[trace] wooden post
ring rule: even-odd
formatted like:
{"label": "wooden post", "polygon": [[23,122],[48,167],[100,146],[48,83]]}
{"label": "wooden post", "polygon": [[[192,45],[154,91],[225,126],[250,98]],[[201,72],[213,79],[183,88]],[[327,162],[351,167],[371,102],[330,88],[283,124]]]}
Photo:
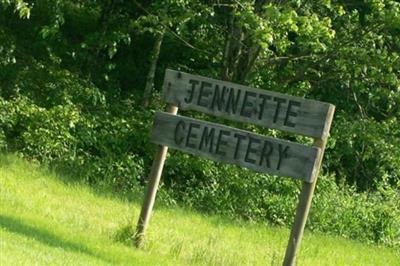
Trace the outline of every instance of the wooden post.
{"label": "wooden post", "polygon": [[304,231],[305,226],[309,212],[320,168],[329,132],[333,118],[335,107],[331,105],[328,111],[325,124],[323,137],[314,139],[313,146],[321,149],[321,150],[317,158],[316,168],[314,172],[314,181],[311,183],[303,182],[302,190],[299,196],[299,201],[294,222],[287,247],[283,264],[285,266],[291,266],[295,265],[296,256],[297,252],[300,247]]}
{"label": "wooden post", "polygon": [[[141,211],[138,221],[134,238],[134,243],[136,247],[141,247],[143,242],[145,232],[149,222],[154,204],[156,195],[161,177],[168,149],[168,147],[166,146],[159,145],[156,152],[148,180],[149,181],[147,189]],[[176,115],[179,108],[173,105],[169,105],[166,112]]]}

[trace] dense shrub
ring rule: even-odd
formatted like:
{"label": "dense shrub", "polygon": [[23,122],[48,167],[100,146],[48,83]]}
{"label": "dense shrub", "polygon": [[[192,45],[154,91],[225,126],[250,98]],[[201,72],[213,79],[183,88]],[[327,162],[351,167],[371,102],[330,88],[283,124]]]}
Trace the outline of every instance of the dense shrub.
{"label": "dense shrub", "polygon": [[[329,151],[325,159],[325,166],[337,175],[337,183],[353,185],[359,190],[365,191],[379,187],[382,184],[393,186],[400,180],[400,137],[400,128],[396,117],[379,122],[374,119],[370,119],[350,120],[344,117],[343,114],[338,114],[335,119],[331,135],[332,148]],[[357,178],[360,176],[370,176],[373,175],[373,178]]]}
{"label": "dense shrub", "polygon": [[147,141],[148,124],[146,120],[151,114],[147,111],[131,109],[132,102],[126,101],[117,106],[105,101],[105,97],[96,87],[78,79],[66,70],[61,73],[49,73],[35,83],[29,83],[30,74],[24,81],[28,84],[35,84],[36,89],[29,90],[25,88],[8,94],[6,99],[0,96],[0,149],[10,151],[18,151],[28,157],[67,171],[83,178],[92,183],[101,183],[114,184],[116,189],[129,190],[133,186],[137,186],[142,179],[145,156],[150,148]]}
{"label": "dense shrub", "polygon": [[327,232],[355,239],[359,239],[397,246],[399,247],[400,243],[400,207],[398,203],[400,200],[400,194],[399,190],[393,189],[387,184],[381,183],[377,191],[361,192],[356,192],[354,187],[340,187],[336,185],[332,178],[323,176],[319,182],[316,194],[314,198],[309,224],[311,229],[323,232]]}

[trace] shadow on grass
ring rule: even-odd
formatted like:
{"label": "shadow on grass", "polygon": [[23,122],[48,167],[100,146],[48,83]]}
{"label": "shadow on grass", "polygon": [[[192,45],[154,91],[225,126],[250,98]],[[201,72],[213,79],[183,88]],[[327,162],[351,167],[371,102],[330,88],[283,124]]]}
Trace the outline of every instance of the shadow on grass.
{"label": "shadow on grass", "polygon": [[85,254],[96,258],[102,260],[107,263],[112,263],[113,261],[106,257],[96,253],[91,250],[86,246],[82,244],[66,240],[59,237],[52,233],[47,230],[30,225],[27,224],[18,219],[0,214],[0,226],[8,231],[23,235],[29,238],[33,239],[51,247],[58,248],[68,251]]}
{"label": "shadow on grass", "polygon": [[118,188],[118,186],[114,184],[110,183],[112,181],[102,180],[89,180],[85,175],[85,167],[81,166],[68,166],[61,164],[54,163],[56,164],[45,166],[43,169],[62,182],[66,184],[78,185],[83,186],[90,188],[91,192],[96,195],[102,197],[118,199],[123,201],[127,201],[132,203],[141,204],[143,199],[144,188],[141,186],[142,184],[137,183],[135,187],[127,188]]}
{"label": "shadow on grass", "polygon": [[[0,168],[5,168],[10,166],[14,163],[16,162],[14,161],[13,158],[14,157],[8,156],[4,153],[0,153]],[[13,156],[16,158],[16,155]]]}
{"label": "shadow on grass", "polygon": [[[131,191],[116,191],[111,185],[89,184],[80,173],[82,169],[56,165],[51,166],[47,165],[42,165],[39,167],[30,163],[29,160],[23,159],[14,154],[0,154],[0,166],[4,166],[6,170],[17,168],[21,168],[31,172],[36,172],[44,176],[61,182],[67,185],[78,186],[82,186],[88,188],[90,192],[99,197],[103,198],[116,199],[133,204],[141,207],[143,202],[144,194],[147,189],[147,184],[143,184]],[[182,211],[185,215],[187,211],[194,214],[198,214],[210,218],[208,219],[204,219],[205,222],[216,225],[232,225],[243,224],[243,223],[231,218],[224,217],[204,210],[196,210],[188,208],[184,206],[175,206],[171,207],[168,203],[163,202],[162,200],[158,199],[156,203],[155,211],[171,211],[176,213],[178,219]],[[133,222],[136,226],[138,216],[134,216],[129,222],[129,225],[124,223],[116,233],[114,240],[129,245],[131,245],[130,239],[133,233],[134,228],[130,228]],[[0,226],[4,226],[4,225],[9,217],[0,216]],[[30,225],[26,225],[28,229],[36,229]],[[180,211],[176,212],[178,208]]]}
{"label": "shadow on grass", "polygon": [[3,168],[7,171],[15,169],[24,169],[28,172],[36,172],[45,176],[60,181],[65,184],[76,186],[84,186],[90,189],[91,192],[96,195],[103,198],[112,198],[119,199],[123,201],[127,201],[132,203],[141,204],[143,199],[144,187],[137,187],[133,190],[118,190],[111,185],[104,182],[89,182],[84,176],[84,167],[76,166],[68,166],[61,163],[47,164],[33,164],[29,159],[21,157],[14,153],[0,153],[0,169]]}

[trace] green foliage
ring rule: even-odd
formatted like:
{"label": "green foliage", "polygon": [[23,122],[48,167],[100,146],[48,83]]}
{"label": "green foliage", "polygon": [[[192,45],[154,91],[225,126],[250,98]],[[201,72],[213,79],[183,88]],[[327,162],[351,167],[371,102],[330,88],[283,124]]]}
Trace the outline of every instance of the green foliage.
{"label": "green foliage", "polygon": [[61,71],[49,68],[42,72],[43,67],[39,67],[35,73],[22,71],[15,85],[18,89],[11,88],[3,91],[4,98],[0,98],[1,140],[1,148],[11,151],[19,151],[29,157],[68,171],[72,171],[91,182],[114,184],[117,189],[128,190],[134,186],[141,179],[144,161],[142,156],[148,145],[146,141],[147,125],[144,119],[146,113],[131,109],[129,100],[124,106],[111,107],[113,103],[107,103],[104,94],[90,83],[79,79],[68,71]]}
{"label": "green foliage", "polygon": [[313,201],[313,206],[310,218],[309,225],[312,230],[324,232],[328,232],[350,238],[357,238],[363,240],[376,242],[395,246],[399,246],[400,232],[400,209],[397,203],[400,199],[400,195],[399,191],[392,188],[385,182],[381,182],[377,191],[373,192],[356,192],[354,188],[347,188],[343,189],[339,187],[326,177],[322,177],[319,182],[318,189]]}
{"label": "green foliage", "polygon": [[5,113],[12,118],[12,127],[8,126],[4,128],[7,138],[12,138],[10,144],[14,149],[19,149],[28,156],[33,157],[45,162],[60,159],[67,159],[71,150],[75,145],[75,140],[71,133],[75,124],[78,120],[79,114],[77,110],[67,105],[59,105],[48,110],[29,103],[28,99],[22,97],[7,103],[3,108]]}
{"label": "green foliage", "polygon": [[[128,192],[144,184],[154,150],[148,139],[153,110],[162,110],[163,104],[156,92],[150,110],[144,110],[139,106],[155,35],[165,31],[156,77],[156,87],[160,89],[165,68],[170,67],[218,78],[230,63],[238,71],[229,77],[257,87],[334,103],[337,109],[324,161],[324,175],[321,179],[309,225],[314,230],[398,246],[399,219],[400,157],[400,14],[399,2],[378,0],[349,3],[342,1],[235,1],[226,3],[197,1],[98,1],[40,0],[34,2],[1,0],[0,5],[0,151],[15,151],[75,175],[90,183],[112,184],[118,192]],[[235,167],[217,164],[172,151],[166,165],[164,188],[161,192],[163,199],[171,203],[179,202],[203,211],[220,213],[243,219],[268,222],[283,225],[291,225],[300,184],[292,180],[259,174]],[[248,126],[255,132],[264,133],[270,131]],[[286,134],[274,131],[275,137],[288,138]],[[299,136],[301,142],[309,141]]]}
{"label": "green foliage", "polygon": [[[398,17],[392,13],[399,8],[399,3],[392,1],[373,1],[351,5],[332,3],[316,8],[313,4],[295,8],[298,14],[314,14],[301,23],[295,23],[299,28],[292,29],[292,33],[287,31],[286,48],[276,50],[277,44],[265,54],[265,62],[260,61],[259,71],[253,73],[253,84],[301,96],[323,100],[337,105],[328,152],[324,164],[329,172],[335,173],[338,181],[356,186],[360,190],[374,189],[381,180],[389,180],[389,184],[395,186],[399,179],[399,130],[398,123],[400,99],[399,38]],[[274,14],[278,8],[273,5],[267,9]],[[296,17],[293,13],[288,21]],[[308,24],[311,28],[308,35]]]}
{"label": "green foliage", "polygon": [[[0,112],[8,115],[1,117],[6,123],[1,126],[7,141],[1,140],[7,144],[8,150],[19,150],[27,156],[69,171],[73,170],[75,174],[80,175],[90,182],[114,184],[117,189],[126,190],[136,186],[143,173],[143,159],[137,154],[141,151],[135,147],[143,147],[144,137],[140,137],[142,128],[141,122],[137,123],[134,117],[129,121],[122,118],[105,114],[87,117],[78,106],[84,103],[59,105],[46,109],[29,102],[26,98],[22,97],[11,101],[5,102],[0,106]],[[139,137],[135,144],[135,137]],[[86,104],[85,108],[90,108]]]}
{"label": "green foliage", "polygon": [[13,6],[15,14],[16,13],[18,13],[20,18],[25,18],[29,19],[30,17],[30,13],[32,6],[28,2],[21,0],[1,0],[0,3],[2,5],[4,5],[4,7]]}
{"label": "green foliage", "polygon": [[[338,183],[344,184],[349,183],[355,185],[356,187],[365,189],[378,187],[381,184],[391,185],[398,188],[399,187],[400,167],[400,149],[398,148],[400,144],[400,139],[395,137],[400,134],[397,119],[394,117],[379,123],[375,120],[371,119],[361,119],[357,121],[346,121],[339,115],[336,120],[336,124],[333,129],[333,136],[340,134],[341,138],[333,137],[332,142],[332,152],[327,155],[327,168],[334,168]],[[373,178],[367,178],[361,179],[360,176],[369,177],[373,172]],[[346,128],[346,131],[342,132],[340,128]],[[348,173],[344,177],[342,173]]]}

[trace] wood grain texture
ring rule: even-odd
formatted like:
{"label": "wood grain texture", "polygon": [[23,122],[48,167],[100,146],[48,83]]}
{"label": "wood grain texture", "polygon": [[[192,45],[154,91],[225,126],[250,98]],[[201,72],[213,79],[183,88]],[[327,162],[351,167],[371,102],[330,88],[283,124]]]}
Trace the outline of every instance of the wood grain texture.
{"label": "wood grain texture", "polygon": [[317,138],[325,138],[326,131],[324,129],[328,111],[333,105],[326,103],[283,94],[265,90],[252,88],[241,85],[186,73],[167,69],[166,72],[163,87],[163,99],[168,103],[176,105],[181,109],[186,110],[194,110],[236,121],[255,124],[263,127],[272,128]]}
{"label": "wood grain texture", "polygon": [[151,141],[157,144],[163,145],[195,155],[204,157],[215,161],[233,164],[251,169],[256,171],[283,176],[288,176],[304,180],[306,182],[312,182],[312,175],[319,149],[314,147],[310,147],[296,143],[272,138],[241,130],[226,126],[181,116],[177,116],[162,112],[157,112],[155,116],[151,137]]}

